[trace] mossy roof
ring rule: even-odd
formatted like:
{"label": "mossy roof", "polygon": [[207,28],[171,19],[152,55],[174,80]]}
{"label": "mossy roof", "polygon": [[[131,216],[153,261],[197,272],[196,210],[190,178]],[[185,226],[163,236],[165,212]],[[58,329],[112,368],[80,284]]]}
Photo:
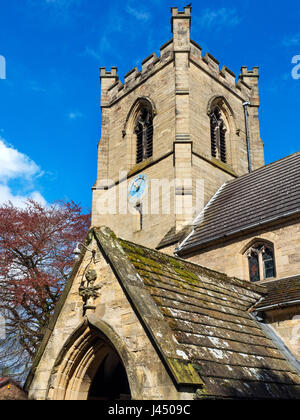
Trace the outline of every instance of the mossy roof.
{"label": "mossy roof", "polygon": [[[178,389],[187,392],[193,392],[196,398],[247,398],[275,398],[300,398],[300,378],[271,339],[248,311],[267,293],[265,287],[229,277],[225,275],[119,238],[108,228],[93,228],[88,234],[87,245],[95,237],[101,252],[112,269],[122,288],[158,354]],[[31,370],[27,379],[25,389],[28,390],[73,282],[83,260],[84,251],[75,266],[51,320],[45,331],[45,336],[39,348]]]}
{"label": "mossy roof", "polygon": [[265,282],[265,286],[267,290],[266,296],[262,299],[254,306],[255,310],[260,311],[265,311],[275,309],[289,307],[287,306],[299,305],[300,301],[300,275],[292,277],[274,280]]}
{"label": "mossy roof", "polygon": [[195,386],[198,398],[300,398],[300,378],[286,360],[284,356],[249,312],[250,308],[265,295],[266,289],[262,286],[239,280],[185,261],[118,238],[107,228],[95,229],[96,236],[104,253],[112,264],[114,270],[141,322],[174,380],[178,386]]}

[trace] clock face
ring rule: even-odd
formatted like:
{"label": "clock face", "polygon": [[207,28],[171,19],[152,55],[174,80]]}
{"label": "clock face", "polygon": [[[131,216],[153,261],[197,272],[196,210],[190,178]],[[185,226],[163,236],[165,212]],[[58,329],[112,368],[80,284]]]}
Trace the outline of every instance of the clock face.
{"label": "clock face", "polygon": [[134,179],[130,184],[128,190],[128,197],[129,201],[135,203],[142,198],[146,191],[147,190],[148,180],[147,176],[145,174],[141,174],[134,178]]}

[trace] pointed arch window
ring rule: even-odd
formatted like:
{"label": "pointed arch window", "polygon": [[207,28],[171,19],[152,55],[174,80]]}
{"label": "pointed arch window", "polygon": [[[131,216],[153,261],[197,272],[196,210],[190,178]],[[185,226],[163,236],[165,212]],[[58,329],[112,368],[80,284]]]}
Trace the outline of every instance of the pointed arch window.
{"label": "pointed arch window", "polygon": [[276,277],[275,261],[274,250],[273,245],[261,242],[257,242],[249,248],[245,255],[248,257],[249,267],[249,274],[251,282],[256,282]]}
{"label": "pointed arch window", "polygon": [[147,159],[153,155],[153,113],[151,108],[145,106],[141,108],[138,114],[134,130],[137,139],[136,158],[136,163],[139,163]]}
{"label": "pointed arch window", "polygon": [[227,128],[223,117],[220,109],[217,106],[214,111],[210,115],[211,140],[211,152],[212,156],[220,160],[224,163],[227,163],[226,139],[226,134]]}

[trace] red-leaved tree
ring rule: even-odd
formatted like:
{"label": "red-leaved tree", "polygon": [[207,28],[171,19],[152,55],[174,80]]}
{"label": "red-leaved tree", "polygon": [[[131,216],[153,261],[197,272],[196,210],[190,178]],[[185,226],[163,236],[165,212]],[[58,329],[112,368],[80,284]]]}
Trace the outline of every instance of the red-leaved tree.
{"label": "red-leaved tree", "polygon": [[77,242],[82,242],[90,226],[90,214],[83,214],[80,206],[72,202],[62,202],[45,207],[32,200],[28,200],[24,209],[8,204],[0,206],[0,315],[5,321],[5,337],[0,337],[0,363],[12,372],[22,376],[22,370],[26,371],[42,338],[43,328],[48,322],[64,287],[74,261],[72,252]]}

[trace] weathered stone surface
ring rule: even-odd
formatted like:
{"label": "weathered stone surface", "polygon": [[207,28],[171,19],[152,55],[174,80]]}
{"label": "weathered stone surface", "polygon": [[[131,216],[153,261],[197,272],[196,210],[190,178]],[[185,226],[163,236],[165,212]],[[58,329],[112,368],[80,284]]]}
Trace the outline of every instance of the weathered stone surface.
{"label": "weathered stone surface", "polygon": [[[196,200],[201,189],[196,180],[204,181],[203,205],[207,204],[221,185],[249,172],[243,103],[249,101],[248,113],[253,170],[264,165],[263,146],[260,136],[258,117],[259,99],[257,66],[252,71],[243,66],[237,84],[233,72],[225,66],[220,70],[218,61],[209,53],[203,55],[200,46],[190,39],[191,8],[186,6],[183,13],[172,7],[172,39],[162,46],[159,58],[153,53],[143,61],[141,72],[136,67],[127,73],[123,85],[118,77],[117,68],[100,70],[101,85],[102,135],[99,145],[97,180],[93,189],[92,229],[85,244],[96,253],[94,261],[90,252],[83,252],[73,271],[45,335],[27,382],[30,399],[87,399],[97,369],[113,349],[125,366],[132,399],[173,399],[178,400],[198,398],[300,398],[299,378],[287,363],[277,347],[247,311],[268,292],[264,287],[242,280],[248,280],[248,262],[242,251],[256,236],[274,242],[277,276],[299,274],[299,225],[295,222],[264,228],[190,256],[191,263],[136,245],[141,243],[150,247],[168,245],[171,236],[178,240],[195,216]],[[122,207],[127,200],[128,183],[139,173],[145,173],[149,179],[166,179],[171,185],[171,199],[160,190],[160,213],[143,214],[143,230],[137,213],[122,213]],[[154,119],[153,156],[136,164],[136,136],[134,130],[138,105],[141,100],[151,103]],[[211,156],[210,115],[216,102],[221,107],[227,121],[226,164]],[[299,343],[292,334],[300,323],[274,311],[267,320],[298,357]],[[175,213],[185,198],[192,198],[182,214]],[[88,268],[98,275],[90,280],[85,277]],[[183,189],[179,179],[189,179],[188,187]],[[103,215],[104,197],[110,211]],[[165,253],[173,253],[175,247],[172,243]],[[98,228],[102,225],[112,227],[117,235],[106,228]],[[165,214],[162,210],[169,205],[171,210]],[[154,190],[150,182],[149,197]],[[300,312],[296,307],[294,315]]]}
{"label": "weathered stone surface", "polygon": [[[252,102],[248,110],[253,170],[264,164],[263,144],[260,137],[258,118],[259,97],[258,92],[258,69],[249,70],[244,66],[237,84],[234,75],[225,65],[220,72],[217,60],[209,53],[202,57],[201,47],[190,39],[191,9],[187,6],[182,13],[176,8],[172,8],[172,28],[173,38],[162,47],[158,58],[153,53],[143,61],[141,73],[135,68],[126,73],[124,86],[118,78],[117,69],[113,67],[110,72],[102,68],[101,75],[102,136],[99,144],[97,179],[93,189],[93,201],[92,222],[93,226],[109,226],[121,237],[152,247],[156,247],[172,227],[177,232],[194,218],[197,201],[202,193],[196,180],[204,181],[204,191],[203,204],[207,203],[224,182],[249,172],[245,129],[244,102]],[[119,212],[119,206],[124,205],[128,185],[135,175],[140,173],[146,174],[150,181],[148,196],[149,202],[152,193],[151,180],[156,179],[176,183],[171,189],[170,212],[166,214],[160,210],[159,216],[150,211],[144,214],[142,232],[136,225],[136,215]],[[140,100],[148,100],[153,109],[154,117],[153,156],[136,165],[136,144],[137,140],[134,128],[136,106]],[[212,157],[210,129],[210,111],[216,101],[223,107],[228,125],[226,145],[227,151],[227,164]],[[116,203],[116,214],[103,214],[103,198],[110,199],[111,208]],[[182,191],[177,180],[190,180],[191,184],[189,191]],[[160,190],[159,197],[162,206],[166,206],[166,195]],[[174,211],[185,202],[185,209],[181,213]],[[123,178],[119,181],[119,171],[123,172]],[[123,187],[125,194],[120,195]],[[123,180],[127,175],[128,181]]]}
{"label": "weathered stone surface", "polygon": [[[284,357],[247,311],[264,295],[265,289],[260,286],[236,279],[117,238],[107,227],[91,230],[89,249],[98,257],[93,260],[95,284],[102,287],[92,303],[95,308],[84,311],[79,289],[86,272],[91,265],[91,252],[86,252],[72,277],[72,281],[51,323],[51,328],[41,347],[29,382],[30,398],[39,399],[86,399],[98,365],[112,345],[119,354],[126,370],[132,397],[136,399],[193,399],[197,388],[202,398],[229,397],[260,397],[269,391],[268,397],[278,397],[277,389],[281,386],[286,390],[282,397],[297,397],[300,378],[291,371]],[[225,391],[219,388],[220,377],[230,385]],[[237,392],[230,389],[237,381],[240,385]]]}

